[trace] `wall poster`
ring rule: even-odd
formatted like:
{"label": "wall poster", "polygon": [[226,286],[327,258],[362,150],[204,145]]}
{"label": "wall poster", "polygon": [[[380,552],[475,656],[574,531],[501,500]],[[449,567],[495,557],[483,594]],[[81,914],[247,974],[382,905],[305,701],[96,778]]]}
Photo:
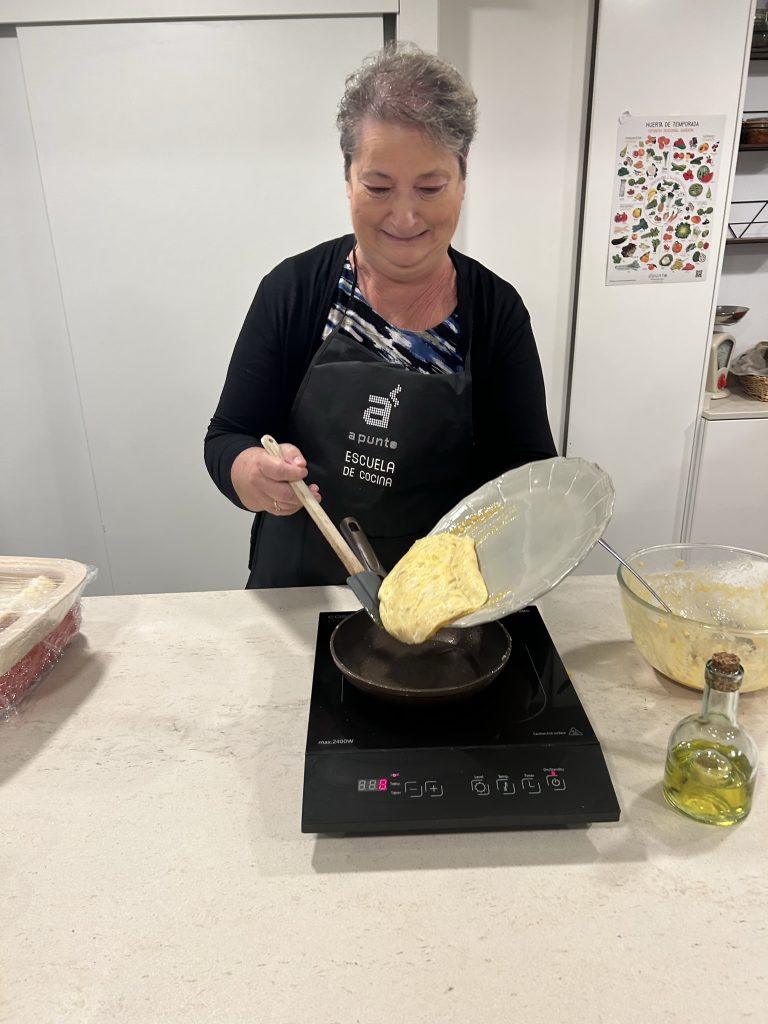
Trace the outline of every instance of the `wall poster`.
{"label": "wall poster", "polygon": [[614,182],[607,266],[607,284],[641,284],[702,281],[706,279],[711,248],[712,226],[717,215],[716,193],[719,186],[719,155],[726,117],[718,115],[683,117],[649,117],[622,115],[619,122],[613,177]]}

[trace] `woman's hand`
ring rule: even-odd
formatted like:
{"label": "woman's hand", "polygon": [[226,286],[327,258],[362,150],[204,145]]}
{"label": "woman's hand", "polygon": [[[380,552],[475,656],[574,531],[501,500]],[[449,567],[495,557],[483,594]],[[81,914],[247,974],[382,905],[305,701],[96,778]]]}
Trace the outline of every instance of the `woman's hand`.
{"label": "woman's hand", "polygon": [[[281,444],[283,460],[273,457],[262,448],[257,446],[242,451],[233,462],[231,472],[232,483],[242,504],[252,512],[266,511],[271,514],[284,516],[294,514],[302,505],[290,486],[290,482],[304,479],[308,473],[306,461],[299,449],[291,444]],[[317,485],[311,484],[308,488],[319,502],[321,498]]]}

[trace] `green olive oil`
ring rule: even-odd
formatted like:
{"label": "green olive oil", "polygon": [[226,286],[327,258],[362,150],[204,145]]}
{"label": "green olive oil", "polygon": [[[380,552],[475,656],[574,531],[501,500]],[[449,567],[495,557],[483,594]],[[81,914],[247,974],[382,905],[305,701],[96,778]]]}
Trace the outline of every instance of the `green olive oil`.
{"label": "green olive oil", "polygon": [[664,774],[663,793],[668,803],[688,816],[710,824],[725,826],[734,824],[747,816],[751,807],[754,784],[754,772],[751,764],[739,748],[703,738],[699,738],[678,743],[669,751]]}
{"label": "green olive oil", "polygon": [[727,652],[717,652],[706,663],[701,709],[698,714],[688,716],[679,722],[669,738],[663,784],[663,796],[671,806],[696,821],[719,826],[730,826],[746,818],[751,808],[757,768],[757,748],[752,738],[737,720],[738,695],[743,679],[743,669],[737,656]]}

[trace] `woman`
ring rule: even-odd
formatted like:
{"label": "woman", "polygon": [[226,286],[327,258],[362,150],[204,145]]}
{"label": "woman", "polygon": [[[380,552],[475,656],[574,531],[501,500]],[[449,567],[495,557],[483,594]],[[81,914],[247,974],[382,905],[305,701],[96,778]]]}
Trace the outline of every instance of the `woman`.
{"label": "woman", "polygon": [[[528,314],[514,287],[450,247],[464,196],[468,152],[475,131],[476,97],[455,68],[410,44],[395,44],[368,59],[347,81],[338,117],[353,232],[283,262],[262,280],[239,337],[218,407],[205,438],[205,462],[215,483],[232,502],[257,514],[252,528],[249,588],[343,583],[346,572],[296,498],[289,483],[304,478],[333,521],[356,515],[387,569],[459,499],[488,479],[517,465],[556,454],[547,417],[542,375]],[[285,462],[266,454],[258,441],[267,432],[281,441]]]}

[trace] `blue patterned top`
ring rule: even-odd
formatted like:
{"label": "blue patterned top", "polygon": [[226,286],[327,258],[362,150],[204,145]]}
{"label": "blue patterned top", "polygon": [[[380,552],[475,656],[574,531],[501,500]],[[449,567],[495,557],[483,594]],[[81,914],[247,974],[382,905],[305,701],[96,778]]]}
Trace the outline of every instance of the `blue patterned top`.
{"label": "blue patterned top", "polygon": [[427,330],[413,331],[391,325],[372,308],[357,287],[351,299],[350,295],[354,278],[352,267],[348,258],[344,264],[335,299],[329,313],[323,333],[323,340],[340,323],[346,306],[348,311],[339,332],[358,342],[388,363],[423,373],[451,373],[463,370],[466,356],[466,345],[461,336],[457,309],[441,323]]}

